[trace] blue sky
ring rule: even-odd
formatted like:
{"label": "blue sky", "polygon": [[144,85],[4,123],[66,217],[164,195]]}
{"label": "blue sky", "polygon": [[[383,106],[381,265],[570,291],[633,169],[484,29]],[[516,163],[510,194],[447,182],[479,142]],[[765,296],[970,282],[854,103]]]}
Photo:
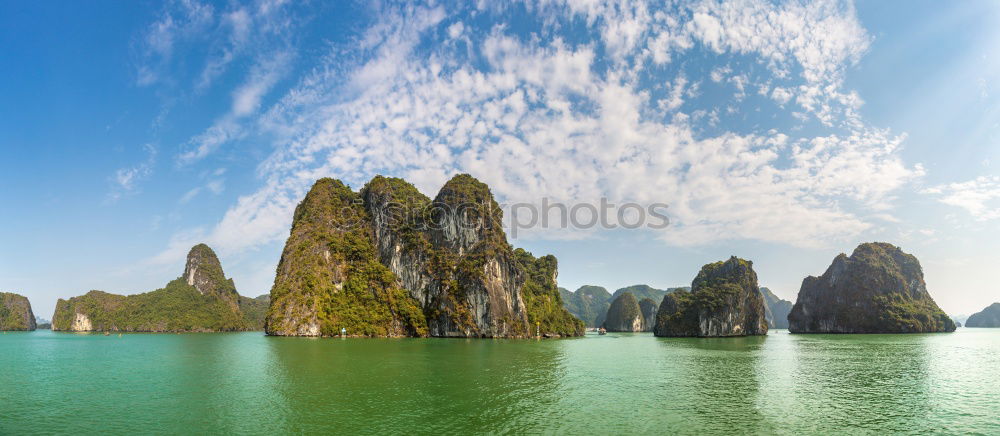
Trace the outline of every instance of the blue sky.
{"label": "blue sky", "polygon": [[921,259],[931,294],[950,314],[972,313],[1000,298],[991,270],[1000,260],[1000,176],[1000,5],[995,2],[680,2],[670,5],[553,0],[510,4],[333,2],[5,2],[0,5],[0,205],[0,289],[27,294],[39,315],[50,316],[57,298],[79,295],[91,289],[128,294],[156,289],[181,273],[187,248],[201,241],[214,247],[243,295],[268,293],[294,207],[315,178],[338,177],[357,189],[376,173],[404,177],[431,197],[450,175],[466,171],[489,184],[502,203],[538,202],[545,197],[573,204],[600,200],[668,203],[672,225],[666,230],[532,229],[512,242],[537,254],[552,253],[560,259],[560,284],[571,289],[589,283],[613,289],[642,282],[659,287],[688,285],[702,264],[736,255],[753,260],[763,285],[792,301],[804,276],[822,274],[835,255],[872,239],[893,242]]}

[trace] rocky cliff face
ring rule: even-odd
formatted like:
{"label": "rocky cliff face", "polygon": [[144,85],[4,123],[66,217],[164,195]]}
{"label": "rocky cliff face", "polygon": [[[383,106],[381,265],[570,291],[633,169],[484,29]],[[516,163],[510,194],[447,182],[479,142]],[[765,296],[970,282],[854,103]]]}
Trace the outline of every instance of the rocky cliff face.
{"label": "rocky cliff face", "polygon": [[649,298],[644,298],[638,302],[641,314],[642,312],[643,322],[643,332],[651,332],[655,325],[658,308],[658,304],[653,300]]}
{"label": "rocky cliff face", "polygon": [[666,295],[660,305],[654,330],[655,336],[678,337],[713,337],[759,335],[767,335],[768,327],[765,317],[765,306],[751,262],[734,257],[726,261],[705,265],[694,280],[690,292],[674,292]]}
{"label": "rocky cliff face", "polygon": [[339,181],[323,178],[316,183],[295,210],[291,232],[278,265],[274,285],[270,293],[271,302],[265,324],[266,334],[284,336],[333,336],[345,329],[348,336],[426,336],[426,322],[418,305],[400,285],[392,271],[379,262],[377,248],[373,245],[371,220],[359,195]]}
{"label": "rocky cliff face", "polygon": [[631,293],[625,292],[613,301],[609,308],[604,325],[607,330],[613,332],[640,332],[644,330],[644,318],[638,302],[635,296]]}
{"label": "rocky cliff face", "polygon": [[770,328],[787,329],[788,325],[787,317],[793,307],[793,303],[779,298],[767,287],[762,287],[760,290],[765,302],[766,314],[766,319]]}
{"label": "rocky cliff face", "polygon": [[867,243],[859,245],[850,257],[840,253],[822,276],[804,279],[795,304],[789,315],[789,330],[794,333],[893,333],[946,332],[955,331],[955,324],[936,304],[927,291],[919,261],[913,256],[904,252],[898,247],[885,243]]}
{"label": "rocky cliff face", "polygon": [[184,274],[160,289],[150,292],[126,296],[97,291],[91,291],[82,296],[58,300],[52,322],[52,330],[78,332],[101,331],[145,332],[198,332],[251,330],[239,305],[240,298],[231,279],[226,278],[216,255],[207,245],[199,244],[191,249],[186,260]]}
{"label": "rocky cliff face", "polygon": [[[562,300],[556,287],[556,260],[549,256],[537,259],[522,250],[516,252],[507,242],[501,224],[501,210],[486,185],[465,174],[451,178],[432,201],[402,179],[375,177],[357,194],[333,179],[320,179],[297,209],[291,236],[280,261],[267,323],[269,335],[338,335],[341,328],[366,336],[532,337],[536,332],[553,336],[582,334],[582,325],[562,308]],[[363,318],[343,315],[365,306],[365,311],[389,315]],[[354,293],[340,291],[352,281],[358,284]],[[378,271],[378,280],[365,279],[363,274]]]}
{"label": "rocky cliff face", "polygon": [[982,311],[972,315],[967,319],[965,325],[966,327],[989,328],[996,328],[1000,327],[1000,303],[994,303]]}
{"label": "rocky cliff face", "polygon": [[203,295],[212,295],[238,306],[239,295],[232,280],[225,277],[220,261],[212,249],[205,244],[198,244],[189,251],[186,262],[183,276],[187,284],[194,287]]}
{"label": "rocky cliff face", "polygon": [[26,297],[12,293],[0,292],[0,331],[32,331],[36,329],[36,321],[29,301]]}

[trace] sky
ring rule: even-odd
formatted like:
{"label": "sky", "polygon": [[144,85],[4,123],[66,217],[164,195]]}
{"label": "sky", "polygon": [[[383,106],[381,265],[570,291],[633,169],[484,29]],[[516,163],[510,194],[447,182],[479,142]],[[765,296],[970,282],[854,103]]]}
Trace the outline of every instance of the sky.
{"label": "sky", "polygon": [[382,3],[373,1],[0,2],[0,290],[28,295],[37,316],[51,317],[56,301],[95,289],[127,294],[152,291],[181,275],[187,249],[202,241],[213,247],[243,296],[269,293],[294,208],[317,178],[334,177],[358,189],[376,174],[406,178],[431,198],[453,174],[468,173],[488,184],[501,204],[541,202],[667,204],[670,226],[660,229],[530,228],[510,241],[538,255],[552,253],[559,259],[559,285],[571,289],[588,284],[614,289],[640,283],[662,288],[689,285],[701,265],[734,255],[752,260],[762,285],[793,302],[804,277],[823,273],[836,255],[869,240],[892,242],[920,259],[931,296],[951,315],[970,314],[1000,299],[994,271],[1000,256],[1000,8],[995,1],[708,1],[648,2],[558,1]]}

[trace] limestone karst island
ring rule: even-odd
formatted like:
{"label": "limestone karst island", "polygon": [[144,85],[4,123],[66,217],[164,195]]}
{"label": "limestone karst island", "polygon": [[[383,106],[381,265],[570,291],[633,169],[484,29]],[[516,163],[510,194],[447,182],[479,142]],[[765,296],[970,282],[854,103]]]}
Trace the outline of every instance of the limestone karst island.
{"label": "limestone karst island", "polygon": [[1000,1],[615,0],[404,1],[170,0],[161,2],[6,0],[0,11],[0,435],[369,435],[1000,435],[1000,291],[994,271],[1000,262]]}

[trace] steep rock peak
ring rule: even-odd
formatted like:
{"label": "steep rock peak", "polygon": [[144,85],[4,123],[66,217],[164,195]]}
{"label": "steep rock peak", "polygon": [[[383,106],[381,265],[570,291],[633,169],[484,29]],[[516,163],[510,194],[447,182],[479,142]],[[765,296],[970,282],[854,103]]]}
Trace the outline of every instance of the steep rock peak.
{"label": "steep rock peak", "polygon": [[458,174],[450,179],[441,189],[433,201],[429,213],[429,226],[431,230],[432,240],[436,246],[445,247],[462,255],[471,250],[481,242],[485,242],[487,247],[502,247],[507,245],[506,236],[502,227],[502,211],[493,196],[488,186],[468,174]]}
{"label": "steep rock peak", "polygon": [[212,294],[225,297],[235,296],[236,292],[232,281],[226,278],[219,260],[214,251],[207,245],[202,243],[192,247],[187,256],[183,277],[187,284],[194,287],[202,294]]}
{"label": "steep rock peak", "polygon": [[348,207],[359,201],[358,195],[352,191],[350,187],[339,180],[328,178],[321,178],[314,183],[304,198],[296,208],[293,217],[293,232],[297,226],[321,226],[338,230],[349,229],[364,222],[366,218],[357,214],[359,208]]}
{"label": "steep rock peak", "polygon": [[639,303],[634,294],[628,292],[624,292],[611,303],[604,323],[607,330],[618,332],[639,332],[644,330],[644,318]]}

